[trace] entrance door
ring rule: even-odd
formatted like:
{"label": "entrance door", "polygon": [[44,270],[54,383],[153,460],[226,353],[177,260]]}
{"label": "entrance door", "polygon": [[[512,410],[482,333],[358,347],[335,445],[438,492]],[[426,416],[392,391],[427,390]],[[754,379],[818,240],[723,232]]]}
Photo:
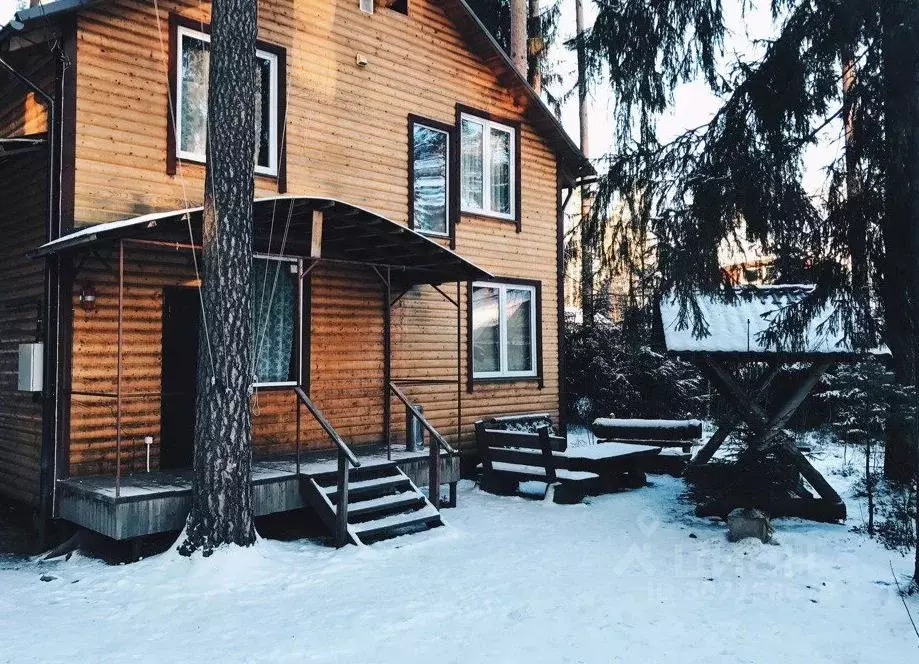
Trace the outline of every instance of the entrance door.
{"label": "entrance door", "polygon": [[163,289],[162,383],[160,465],[161,469],[183,469],[192,467],[195,413],[196,377],[200,302],[197,288],[172,287]]}

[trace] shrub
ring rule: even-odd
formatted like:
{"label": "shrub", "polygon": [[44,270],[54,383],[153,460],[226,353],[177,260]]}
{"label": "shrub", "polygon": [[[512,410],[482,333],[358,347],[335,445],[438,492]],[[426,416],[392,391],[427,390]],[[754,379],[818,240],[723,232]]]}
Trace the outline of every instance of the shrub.
{"label": "shrub", "polygon": [[599,416],[650,418],[682,418],[703,416],[705,408],[705,389],[703,380],[691,365],[653,350],[650,346],[628,341],[621,328],[601,319],[591,329],[568,319],[566,323],[566,384],[570,415],[584,422],[589,422]]}

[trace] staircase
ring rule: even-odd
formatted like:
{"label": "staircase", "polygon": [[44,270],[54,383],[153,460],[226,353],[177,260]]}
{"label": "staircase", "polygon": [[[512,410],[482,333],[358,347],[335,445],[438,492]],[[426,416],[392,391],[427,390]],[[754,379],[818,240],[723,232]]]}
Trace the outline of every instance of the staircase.
{"label": "staircase", "polygon": [[[347,486],[347,541],[358,545],[386,538],[427,530],[444,524],[440,513],[403,471],[392,463],[360,467],[351,469]],[[336,532],[340,495],[338,477],[334,471],[302,478],[302,487],[310,503],[331,531]]]}

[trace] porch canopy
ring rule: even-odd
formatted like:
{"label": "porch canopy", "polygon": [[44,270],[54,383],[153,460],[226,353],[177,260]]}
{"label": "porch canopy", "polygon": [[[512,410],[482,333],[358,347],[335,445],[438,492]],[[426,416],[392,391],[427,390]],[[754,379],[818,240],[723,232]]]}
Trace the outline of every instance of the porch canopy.
{"label": "porch canopy", "polygon": [[[761,452],[771,448],[792,464],[821,497],[816,500],[805,491],[781,503],[775,501],[767,507],[773,516],[788,514],[829,521],[845,519],[845,506],[840,496],[799,450],[794,440],[784,431],[784,427],[833,363],[854,361],[867,354],[854,348],[843,331],[846,326],[831,302],[818,307],[808,324],[789,342],[782,344],[770,343],[766,333],[778,317],[796,308],[802,310],[810,304],[807,299],[814,291],[813,285],[783,285],[736,288],[730,300],[722,295],[695,294],[684,309],[674,295],[661,300],[660,311],[667,352],[694,363],[715,388],[729,401],[735,414],[726,420],[693,459],[687,471],[691,474],[707,463],[732,433],[744,424],[752,434],[747,444]],[[781,403],[770,405],[767,396],[771,386],[786,365],[806,366],[798,375],[797,384]],[[744,385],[742,368],[759,362],[766,368],[755,385]],[[735,504],[703,505],[701,515],[727,513]],[[693,329],[692,309],[703,316],[707,335]],[[886,352],[880,348],[871,354]]]}
{"label": "porch canopy", "polygon": [[[423,235],[371,211],[333,198],[289,195],[255,199],[253,203],[254,251],[263,254],[292,256],[334,263],[369,265],[389,272],[393,283],[404,285],[421,284],[439,285],[444,283],[492,279],[491,274]],[[124,239],[183,247],[200,246],[203,208],[199,207],[150,214],[86,227],[43,245],[30,254],[35,257],[82,250]]]}

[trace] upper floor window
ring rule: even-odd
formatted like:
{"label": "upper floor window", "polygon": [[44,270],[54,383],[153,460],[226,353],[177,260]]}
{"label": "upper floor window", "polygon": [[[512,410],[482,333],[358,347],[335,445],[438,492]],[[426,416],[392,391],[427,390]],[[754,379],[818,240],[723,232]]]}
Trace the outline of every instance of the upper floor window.
{"label": "upper floor window", "polygon": [[474,379],[532,377],[537,376],[537,345],[538,289],[536,285],[478,282],[472,285],[471,296],[472,318],[472,370]]}
{"label": "upper floor window", "polygon": [[451,127],[439,123],[410,116],[409,127],[409,139],[411,143],[410,162],[411,225],[414,229],[425,234],[448,237],[450,229],[450,198],[449,193],[450,173]]}
{"label": "upper floor window", "polygon": [[463,212],[492,216],[507,219],[516,219],[516,128],[464,112],[460,117],[461,183],[461,208]]}
{"label": "upper floor window", "polygon": [[[210,46],[210,35],[184,26],[179,26],[176,33],[176,96],[175,103],[176,125],[176,155],[179,159],[206,162],[207,113]],[[279,88],[278,55],[258,48],[256,55],[258,71],[256,81],[257,88],[256,119],[256,173],[273,176],[278,175],[278,110]]]}

